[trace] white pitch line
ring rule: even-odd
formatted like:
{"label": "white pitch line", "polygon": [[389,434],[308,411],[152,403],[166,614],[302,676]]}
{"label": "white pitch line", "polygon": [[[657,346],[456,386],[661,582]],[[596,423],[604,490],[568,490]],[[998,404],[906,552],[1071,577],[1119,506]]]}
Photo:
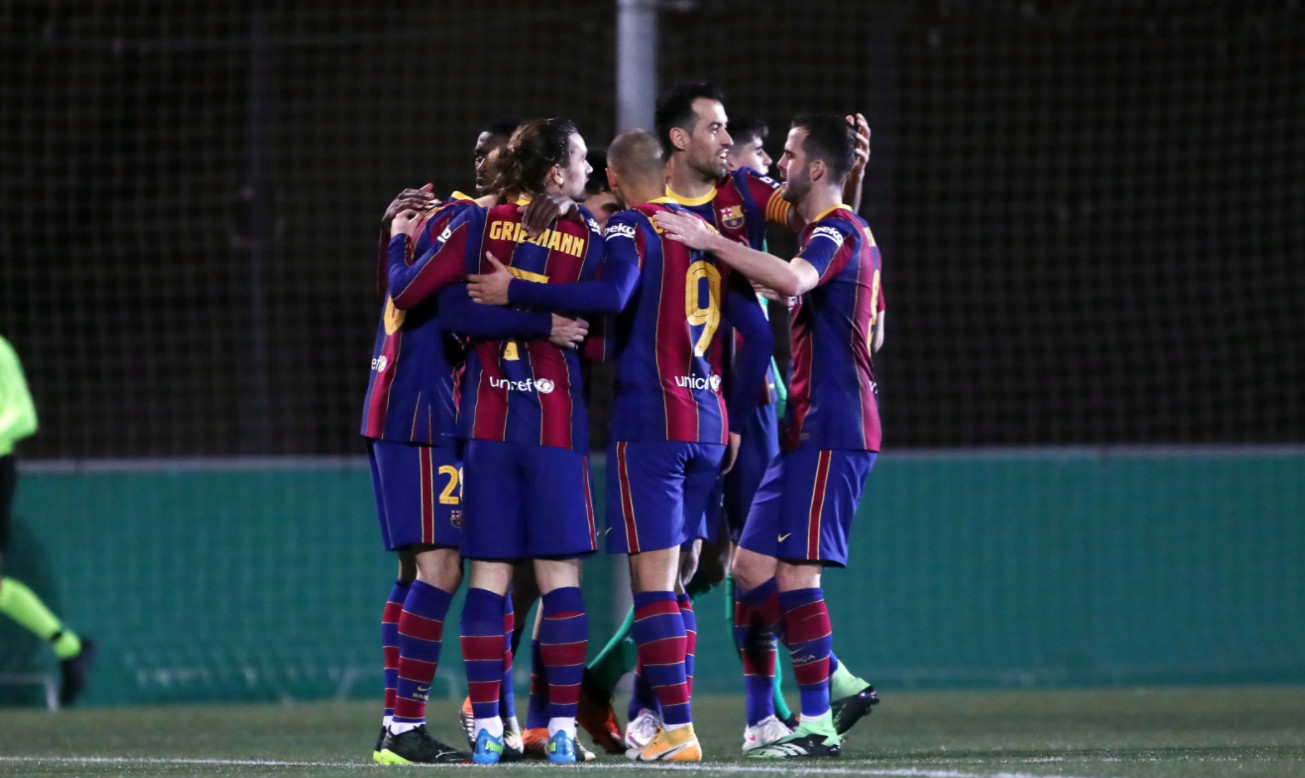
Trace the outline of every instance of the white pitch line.
{"label": "white pitch line", "polygon": [[[1051,774],[999,772],[994,773],[915,768],[877,768],[867,764],[863,766],[815,766],[810,763],[778,762],[765,765],[693,764],[603,762],[585,765],[585,769],[642,770],[666,770],[708,773],[744,773],[773,774],[780,771],[787,775],[855,775],[909,778],[1052,778]],[[31,763],[74,765],[206,766],[223,767],[263,767],[357,769],[369,769],[374,766],[369,762],[339,762],[182,758],[0,756],[0,763]],[[475,767],[471,765],[441,765],[441,767]],[[1085,778],[1055,774],[1053,778]],[[528,763],[519,763],[512,766],[535,766]]]}

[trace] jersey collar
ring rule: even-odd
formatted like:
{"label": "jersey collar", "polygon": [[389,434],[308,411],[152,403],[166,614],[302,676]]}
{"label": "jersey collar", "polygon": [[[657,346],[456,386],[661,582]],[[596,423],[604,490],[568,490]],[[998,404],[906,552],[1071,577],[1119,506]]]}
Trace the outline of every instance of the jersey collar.
{"label": "jersey collar", "polygon": [[696,206],[705,204],[712,201],[717,194],[717,190],[714,186],[707,194],[697,198],[691,198],[680,195],[673,191],[668,184],[666,188],[666,196],[679,204],[687,206]]}
{"label": "jersey collar", "polygon": [[812,219],[810,223],[815,223],[827,217],[828,215],[837,210],[844,209],[850,211],[854,210],[848,205],[843,203],[839,203],[827,209]]}

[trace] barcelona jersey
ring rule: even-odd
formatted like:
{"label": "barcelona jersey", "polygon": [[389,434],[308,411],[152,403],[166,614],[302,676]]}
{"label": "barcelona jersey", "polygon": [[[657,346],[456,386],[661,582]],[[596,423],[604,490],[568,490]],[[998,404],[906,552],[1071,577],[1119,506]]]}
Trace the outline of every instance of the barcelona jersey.
{"label": "barcelona jersey", "polygon": [[[661,211],[685,211],[666,197],[614,215],[607,227],[607,264],[625,263],[638,265],[640,282],[632,300],[615,320],[611,336],[617,356],[616,392],[611,424],[612,436],[618,440],[660,440],[728,444],[729,425],[720,372],[712,367],[721,345],[718,335],[730,290],[730,272],[710,254],[690,249],[682,243],[664,240],[651,217]],[[759,320],[762,314],[754,300],[731,304],[729,314],[736,315],[750,305]]]}
{"label": "barcelona jersey", "polygon": [[[455,400],[454,373],[464,362],[464,350],[458,341],[439,327],[435,297],[427,296],[407,310],[396,307],[391,290],[382,274],[380,287],[386,296],[374,343],[369,381],[365,398],[361,434],[371,439],[439,446],[452,446],[455,432]],[[455,192],[448,202],[426,212],[419,222],[414,242],[406,244],[409,255],[427,253],[443,231],[464,209],[475,206],[474,200]]]}
{"label": "barcelona jersey", "polygon": [[868,225],[848,206],[839,204],[820,215],[801,231],[799,257],[811,264],[821,276],[817,286],[804,294],[792,311],[793,369],[785,429],[780,433],[784,451],[806,448],[880,451],[881,434],[876,385],[871,360],[875,324],[883,305],[880,252]]}
{"label": "barcelona jersey", "polygon": [[[464,438],[558,447],[588,453],[587,423],[577,349],[558,347],[545,338],[472,339],[462,383],[457,435]],[[492,253],[515,277],[541,283],[572,283],[595,279],[604,254],[604,238],[590,211],[580,207],[580,217],[555,220],[538,238],[527,237],[517,202],[487,208],[469,208],[446,231],[440,255],[450,252],[462,259],[462,274],[493,272],[485,254]],[[477,306],[488,310],[496,306]]]}

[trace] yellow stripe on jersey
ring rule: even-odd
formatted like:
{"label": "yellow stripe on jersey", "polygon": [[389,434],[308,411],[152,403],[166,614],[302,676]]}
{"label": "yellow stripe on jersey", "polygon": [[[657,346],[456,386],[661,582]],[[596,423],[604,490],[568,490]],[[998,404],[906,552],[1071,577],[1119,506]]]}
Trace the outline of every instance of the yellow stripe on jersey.
{"label": "yellow stripe on jersey", "polygon": [[672,190],[668,184],[665,191],[667,197],[683,205],[690,206],[702,205],[712,201],[715,198],[717,191],[714,186],[707,194],[699,197],[693,198],[680,195]]}
{"label": "yellow stripe on jersey", "polygon": [[836,210],[843,209],[855,212],[849,205],[843,203],[839,203],[827,209],[812,219],[812,223],[817,222],[824,218]]}

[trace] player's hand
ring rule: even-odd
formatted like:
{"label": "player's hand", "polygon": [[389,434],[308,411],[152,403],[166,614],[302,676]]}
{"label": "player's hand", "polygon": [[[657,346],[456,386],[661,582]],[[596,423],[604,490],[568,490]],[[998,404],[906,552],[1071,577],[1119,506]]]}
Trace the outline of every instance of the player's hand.
{"label": "player's hand", "polygon": [[858,113],[853,116],[848,114],[845,118],[850,125],[854,125],[857,138],[855,152],[855,159],[852,169],[852,174],[859,175],[864,171],[870,157],[871,143],[871,130],[863,114]]}
{"label": "player's hand", "polygon": [[507,268],[491,252],[486,252],[485,257],[494,269],[492,273],[486,274],[471,274],[467,276],[467,283],[468,293],[472,300],[478,303],[494,305],[506,305],[508,301],[508,289],[513,277]]}
{"label": "player's hand", "polygon": [[545,231],[549,224],[573,211],[578,214],[578,204],[574,201],[562,194],[534,195],[528,205],[519,207],[518,211],[522,213],[522,223],[526,230],[528,237],[537,237]]}
{"label": "player's hand", "polygon": [[707,249],[715,234],[704,220],[696,216],[665,211],[659,211],[652,216],[658,225],[664,232],[666,237],[683,243],[693,249]]}
{"label": "player's hand", "polygon": [[736,463],[741,440],[741,436],[739,433],[729,432],[729,441],[726,453],[722,463],[722,475],[729,473]]}
{"label": "player's hand", "polygon": [[409,210],[422,212],[441,203],[433,194],[433,183],[428,183],[419,189],[404,189],[394,200],[387,209],[383,218],[383,222],[388,222],[402,211]]}
{"label": "player's hand", "polygon": [[783,295],[776,291],[768,287],[755,282],[756,281],[750,281],[752,287],[757,295],[767,300],[779,303],[784,305],[790,310],[796,305],[799,298],[791,296]]}
{"label": "player's hand", "polygon": [[420,215],[417,211],[411,210],[403,210],[394,216],[390,228],[390,236],[393,237],[402,234],[412,237],[416,231],[418,222]]}
{"label": "player's hand", "polygon": [[566,348],[575,348],[577,344],[584,340],[588,331],[588,323],[582,319],[572,319],[555,314],[551,314],[553,324],[549,339],[553,344]]}

